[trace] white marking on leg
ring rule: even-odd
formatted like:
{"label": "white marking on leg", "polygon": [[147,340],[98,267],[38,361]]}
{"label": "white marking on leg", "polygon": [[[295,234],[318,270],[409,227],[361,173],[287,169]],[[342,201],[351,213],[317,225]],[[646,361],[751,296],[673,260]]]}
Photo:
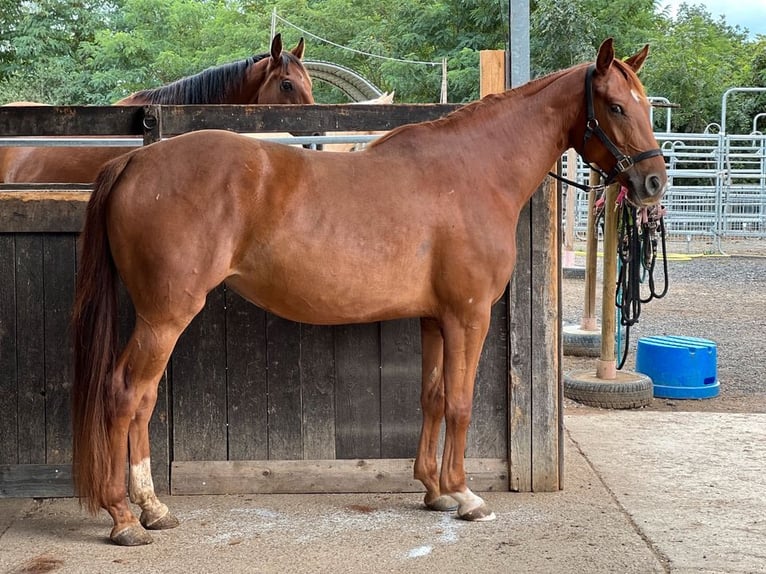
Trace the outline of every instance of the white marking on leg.
{"label": "white marking on leg", "polygon": [[[473,493],[470,489],[467,488],[463,491],[450,493],[448,494],[459,503],[458,514],[460,517],[464,517],[475,510],[481,507],[485,507],[485,511],[487,511],[485,503],[483,499]],[[489,512],[485,517],[479,518],[474,518],[471,520],[480,521],[490,521],[496,518],[494,512]]]}
{"label": "white marking on leg", "polygon": [[139,505],[144,512],[151,516],[153,520],[161,519],[168,511],[167,506],[162,503],[157,499],[154,488],[151,472],[150,458],[146,457],[137,464],[130,466],[129,483],[129,494],[131,502]]}

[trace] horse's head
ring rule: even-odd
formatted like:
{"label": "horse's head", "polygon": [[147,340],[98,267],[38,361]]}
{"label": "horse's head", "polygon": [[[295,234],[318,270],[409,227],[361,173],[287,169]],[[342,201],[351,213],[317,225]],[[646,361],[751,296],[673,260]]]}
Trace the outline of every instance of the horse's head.
{"label": "horse's head", "polygon": [[574,136],[578,151],[589,162],[601,170],[608,183],[617,180],[628,189],[628,199],[636,206],[652,205],[660,201],[666,188],[667,176],[664,160],[653,133],[650,118],[650,105],[643,87],[636,74],[641,67],[648,53],[648,45],[635,55],[623,61],[615,60],[612,38],[604,41],[599,49],[596,63],[588,68],[585,84],[586,116],[585,122],[580,124]]}
{"label": "horse's head", "polygon": [[281,35],[279,33],[273,38],[269,56],[253,65],[252,84],[254,88],[248,96],[248,104],[313,104],[312,81],[302,62],[304,50],[304,41],[302,37],[296,47],[289,51],[283,51]]}

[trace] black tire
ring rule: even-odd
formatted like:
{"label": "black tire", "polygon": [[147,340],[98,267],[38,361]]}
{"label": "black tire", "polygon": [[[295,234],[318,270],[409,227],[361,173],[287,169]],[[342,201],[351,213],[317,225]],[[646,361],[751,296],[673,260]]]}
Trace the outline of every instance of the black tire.
{"label": "black tire", "polygon": [[563,353],[568,356],[599,357],[601,350],[601,331],[591,332],[579,331],[573,332],[564,327],[562,337]]}
{"label": "black tire", "polygon": [[602,408],[621,409],[641,408],[649,405],[653,397],[653,383],[649,377],[640,373],[632,373],[628,376],[620,372],[616,381],[598,380],[591,371],[575,371],[564,375],[564,396],[585,405]]}

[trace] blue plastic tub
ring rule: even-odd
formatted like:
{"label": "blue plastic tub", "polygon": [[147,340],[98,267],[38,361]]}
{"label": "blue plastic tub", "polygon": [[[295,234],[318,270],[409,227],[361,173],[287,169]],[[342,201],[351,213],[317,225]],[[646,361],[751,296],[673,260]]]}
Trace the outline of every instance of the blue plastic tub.
{"label": "blue plastic tub", "polygon": [[682,336],[653,336],[639,338],[637,346],[636,371],[649,376],[653,381],[655,397],[679,399],[702,399],[715,397],[719,394],[720,386],[717,377],[717,348],[714,342],[706,339]]}

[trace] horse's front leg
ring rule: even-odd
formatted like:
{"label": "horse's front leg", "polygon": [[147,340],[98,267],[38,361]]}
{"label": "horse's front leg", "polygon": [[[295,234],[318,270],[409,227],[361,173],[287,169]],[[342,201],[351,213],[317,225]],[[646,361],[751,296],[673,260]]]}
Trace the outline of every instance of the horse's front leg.
{"label": "horse's front leg", "polygon": [[473,394],[476,373],[482,347],[488,330],[490,317],[490,309],[488,305],[486,309],[462,310],[459,316],[448,317],[443,321],[445,397],[446,432],[440,480],[440,489],[443,496],[447,495],[458,501],[458,516],[463,519],[473,521],[486,521],[495,519],[495,515],[488,507],[483,499],[475,494],[467,487],[464,465],[467,432],[471,418]]}
{"label": "horse's front leg", "polygon": [[437,452],[440,429],[444,414],[443,342],[440,325],[434,319],[421,319],[422,373],[421,405],[422,411],[422,425],[418,449],[414,467],[414,477],[422,482],[426,488],[424,500],[426,507],[432,510],[443,511],[456,510],[457,502],[449,496],[442,496],[440,492],[437,459]]}

